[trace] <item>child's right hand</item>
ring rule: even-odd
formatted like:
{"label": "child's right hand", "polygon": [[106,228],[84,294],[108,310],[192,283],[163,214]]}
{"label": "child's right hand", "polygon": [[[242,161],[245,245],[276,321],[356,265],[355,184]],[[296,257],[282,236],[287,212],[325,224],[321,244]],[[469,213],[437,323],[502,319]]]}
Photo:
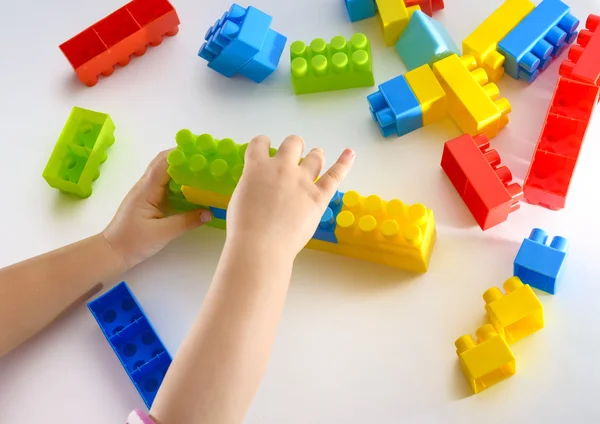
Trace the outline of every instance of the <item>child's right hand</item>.
{"label": "child's right hand", "polygon": [[311,150],[299,165],[305,145],[303,139],[297,136],[290,136],[285,139],[274,157],[269,156],[270,140],[264,136],[258,136],[251,141],[246,150],[244,171],[228,207],[227,226],[227,241],[246,244],[254,249],[269,250],[277,255],[288,255],[291,261],[312,237],[328,204],[353,164],[355,154],[351,149],[346,149],[331,168],[317,181],[325,162],[323,151],[317,148]]}

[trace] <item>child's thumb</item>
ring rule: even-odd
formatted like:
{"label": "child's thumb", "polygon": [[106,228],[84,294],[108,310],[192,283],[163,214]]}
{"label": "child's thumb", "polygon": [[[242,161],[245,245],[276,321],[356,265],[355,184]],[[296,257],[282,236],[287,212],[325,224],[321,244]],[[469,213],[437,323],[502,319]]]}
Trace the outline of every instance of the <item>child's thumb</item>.
{"label": "child's thumb", "polygon": [[198,227],[208,222],[212,219],[212,215],[210,211],[205,209],[197,209],[195,210],[170,216],[162,219],[165,231],[169,235],[171,240],[176,239],[188,231]]}

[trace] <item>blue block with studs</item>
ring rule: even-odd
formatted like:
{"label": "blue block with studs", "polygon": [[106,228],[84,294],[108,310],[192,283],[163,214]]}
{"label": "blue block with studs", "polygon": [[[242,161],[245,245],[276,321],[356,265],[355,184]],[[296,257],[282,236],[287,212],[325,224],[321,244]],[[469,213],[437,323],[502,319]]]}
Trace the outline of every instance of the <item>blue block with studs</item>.
{"label": "blue block with studs", "polygon": [[88,303],[88,308],[96,320],[105,337],[148,408],[150,408],[167,371],[172,361],[172,358],[146,316],[143,310],[125,282],[121,282],[107,293]]}
{"label": "blue block with studs", "polygon": [[315,233],[312,238],[318,240],[334,243],[338,244],[337,238],[335,235],[336,223],[336,219],[342,208],[342,201],[344,193],[336,191],[323,215]]}
{"label": "blue block with studs", "polygon": [[375,16],[377,11],[377,5],[375,0],[345,0],[345,5],[351,22],[354,22],[366,19]]}

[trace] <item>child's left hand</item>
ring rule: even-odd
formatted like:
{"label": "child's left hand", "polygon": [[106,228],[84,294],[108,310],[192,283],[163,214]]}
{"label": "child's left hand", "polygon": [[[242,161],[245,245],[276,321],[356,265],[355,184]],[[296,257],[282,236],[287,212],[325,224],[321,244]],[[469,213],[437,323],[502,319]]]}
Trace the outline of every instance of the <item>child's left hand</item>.
{"label": "child's left hand", "polygon": [[128,269],[161,251],[168,243],[190,230],[200,226],[212,219],[209,210],[199,209],[184,213],[170,216],[166,216],[161,207],[165,203],[170,177],[167,171],[168,167],[167,158],[168,151],[163,151],[157,155],[149,165],[145,173],[126,196],[112,221],[102,233],[110,245],[123,259]]}

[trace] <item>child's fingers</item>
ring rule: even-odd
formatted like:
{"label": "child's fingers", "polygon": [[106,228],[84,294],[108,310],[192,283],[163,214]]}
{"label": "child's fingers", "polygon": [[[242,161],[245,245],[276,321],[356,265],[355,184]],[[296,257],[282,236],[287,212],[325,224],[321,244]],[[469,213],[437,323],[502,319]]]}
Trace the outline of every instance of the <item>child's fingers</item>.
{"label": "child's fingers", "polygon": [[269,151],[271,143],[269,138],[265,136],[261,135],[252,139],[248,145],[245,155],[246,161],[251,160],[260,160],[269,157]]}
{"label": "child's fingers", "polygon": [[304,140],[300,137],[296,135],[291,135],[286,137],[282,143],[276,154],[276,158],[281,158],[295,164],[298,164],[302,156],[305,147]]}
{"label": "child's fingers", "polygon": [[165,186],[171,179],[167,171],[169,166],[167,161],[167,157],[171,150],[174,149],[170,149],[161,152],[154,158],[148,166],[144,175],[142,178],[146,180],[145,182],[151,186]]}
{"label": "child's fingers", "polygon": [[337,160],[315,184],[320,188],[323,195],[327,202],[332,198],[339,186],[346,176],[353,164],[355,156],[355,152],[350,149],[345,149]]}
{"label": "child's fingers", "polygon": [[323,168],[325,160],[323,151],[319,148],[313,148],[306,156],[300,164],[300,168],[306,169],[311,179],[315,181],[320,174]]}

